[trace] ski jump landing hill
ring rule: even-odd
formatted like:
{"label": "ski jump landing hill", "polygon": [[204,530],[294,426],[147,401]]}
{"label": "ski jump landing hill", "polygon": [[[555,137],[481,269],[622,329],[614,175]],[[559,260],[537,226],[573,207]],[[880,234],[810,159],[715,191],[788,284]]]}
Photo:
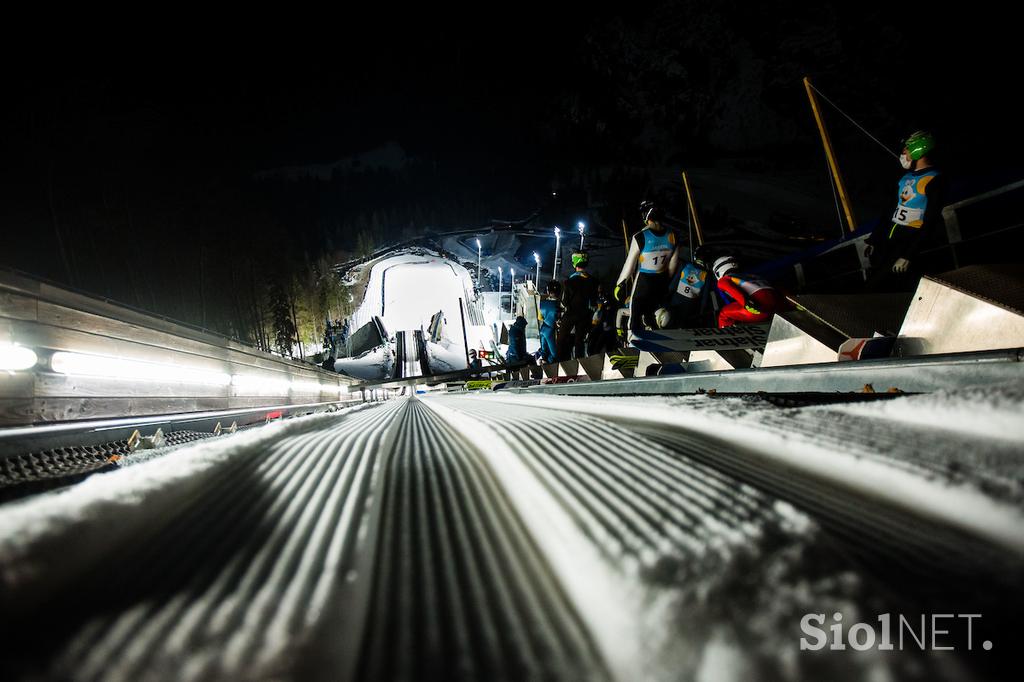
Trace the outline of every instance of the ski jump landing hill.
{"label": "ski jump landing hill", "polygon": [[[390,253],[357,267],[363,271],[347,273],[349,279],[366,281],[361,305],[350,318],[356,330],[347,357],[335,361],[335,370],[352,377],[369,380],[422,375],[428,367],[431,374],[466,370],[468,349],[490,348],[495,333],[485,318],[483,300],[474,293],[476,287],[470,271],[456,260],[429,249],[415,248]],[[406,339],[421,338],[422,342],[406,346]]]}

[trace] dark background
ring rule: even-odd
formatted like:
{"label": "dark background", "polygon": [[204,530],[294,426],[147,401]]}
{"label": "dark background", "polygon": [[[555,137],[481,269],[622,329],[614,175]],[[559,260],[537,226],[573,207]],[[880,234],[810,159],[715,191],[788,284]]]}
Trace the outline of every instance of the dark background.
{"label": "dark background", "polygon": [[[926,127],[939,137],[942,163],[963,195],[1020,178],[1016,52],[1010,17],[980,3],[949,10],[859,3],[753,3],[727,2],[653,2],[626,13],[574,4],[408,15],[396,7],[377,17],[348,15],[343,7],[254,29],[237,21],[214,29],[200,17],[174,25],[151,18],[119,31],[78,31],[72,40],[49,35],[12,50],[4,69],[5,106],[0,114],[0,263],[250,341],[265,342],[259,328],[276,295],[302,299],[320,286],[329,265],[414,235],[534,218],[539,228],[585,214],[594,230],[618,231],[622,216],[635,223],[639,199],[657,197],[676,215],[684,215],[677,184],[682,168],[725,168],[750,178],[790,177],[811,200],[804,215],[789,216],[793,229],[812,239],[836,233],[831,187],[801,79],[807,74],[821,90],[895,152],[908,132]],[[838,154],[862,219],[886,213],[900,169],[894,160],[825,104]],[[331,289],[298,305],[311,318],[338,312],[340,293]],[[357,156],[383,148],[402,154],[405,162],[380,169]],[[339,163],[314,177],[282,169]],[[765,216],[773,213],[771,192],[765,192]]]}

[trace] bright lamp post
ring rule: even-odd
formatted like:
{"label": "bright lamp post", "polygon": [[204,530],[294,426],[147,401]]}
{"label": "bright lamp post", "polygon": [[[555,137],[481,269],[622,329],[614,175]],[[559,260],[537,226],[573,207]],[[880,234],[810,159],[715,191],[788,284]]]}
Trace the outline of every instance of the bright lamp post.
{"label": "bright lamp post", "polygon": [[478,286],[483,286],[480,284],[481,272],[481,264],[482,246],[480,240],[476,238],[476,242],[478,249]]}
{"label": "bright lamp post", "polygon": [[557,281],[557,272],[560,249],[560,228],[556,227],[555,226],[554,231],[556,239],[556,246],[555,250],[554,259],[552,279]]}
{"label": "bright lamp post", "polygon": [[577,225],[580,236],[580,251],[583,252],[584,240],[585,224],[581,221]]}
{"label": "bright lamp post", "polygon": [[539,282],[540,262],[540,258],[538,253],[534,252],[533,254],[536,264],[536,288],[539,292]]}
{"label": "bright lamp post", "polygon": [[514,289],[514,269],[510,269],[510,279],[511,277],[510,286],[510,309],[509,311],[510,315],[514,314],[514,296],[515,298]]}

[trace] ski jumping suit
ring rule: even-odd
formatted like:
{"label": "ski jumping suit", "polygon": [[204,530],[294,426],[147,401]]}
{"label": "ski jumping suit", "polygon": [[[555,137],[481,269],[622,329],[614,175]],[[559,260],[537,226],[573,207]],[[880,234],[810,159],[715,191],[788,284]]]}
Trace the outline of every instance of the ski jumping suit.
{"label": "ski jumping suit", "polygon": [[708,273],[702,268],[691,262],[687,262],[680,273],[675,292],[672,297],[675,318],[681,327],[691,326],[700,315],[704,299],[703,295]]}
{"label": "ski jumping suit", "polygon": [[782,297],[767,281],[755,276],[732,272],[717,281],[718,289],[730,302],[719,311],[718,326],[722,328],[738,324],[755,324],[767,321],[782,307]]}
{"label": "ski jumping suit", "polygon": [[598,284],[597,280],[584,271],[576,271],[570,275],[563,287],[562,302],[564,313],[559,325],[558,340],[559,356],[564,359],[571,357],[582,358],[585,354],[585,343],[592,325],[594,308],[596,307]]}
{"label": "ski jumping suit", "polygon": [[901,178],[898,188],[898,203],[890,222],[886,222],[865,241],[876,250],[871,259],[873,272],[867,283],[868,290],[881,291],[895,287],[900,289],[907,288],[918,278],[915,274],[908,277],[909,271],[901,275],[892,271],[893,266],[900,257],[909,261],[911,270],[918,270],[918,255],[926,241],[942,221],[941,212],[945,202],[945,178],[934,166],[921,170],[908,172]]}
{"label": "ski jumping suit", "polygon": [[538,315],[540,343],[540,349],[545,363],[551,363],[558,360],[556,341],[556,327],[560,314],[560,304],[556,299],[545,298],[540,301]]}
{"label": "ski jumping suit", "polygon": [[656,310],[665,305],[672,292],[671,287],[673,277],[679,270],[679,252],[675,233],[667,229],[658,233],[648,226],[633,237],[627,258],[617,282],[617,286],[624,286],[635,274],[630,305],[630,331],[643,331],[645,322],[650,328],[658,328],[653,316]]}

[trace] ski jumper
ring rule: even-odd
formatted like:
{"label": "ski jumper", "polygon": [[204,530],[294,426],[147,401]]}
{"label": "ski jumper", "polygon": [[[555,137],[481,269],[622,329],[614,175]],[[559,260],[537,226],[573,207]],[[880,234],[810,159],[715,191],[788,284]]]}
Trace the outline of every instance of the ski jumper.
{"label": "ski jumper", "polygon": [[590,331],[597,300],[598,284],[597,280],[584,271],[576,271],[570,275],[563,287],[562,306],[564,311],[562,319],[559,324],[558,339],[559,356],[567,360],[572,353],[572,357],[580,358],[584,356],[586,338]]}
{"label": "ski jumper", "polygon": [[755,276],[737,273],[730,273],[718,280],[717,288],[729,302],[719,311],[718,326],[722,328],[738,324],[755,324],[767,321],[782,307],[782,297],[767,281]]}
{"label": "ski jumper", "polygon": [[656,310],[666,305],[672,293],[671,284],[679,266],[679,252],[675,233],[668,229],[658,232],[648,227],[633,237],[627,258],[617,282],[620,287],[634,277],[630,307],[630,331],[643,330],[645,323],[652,328],[658,328],[653,316]]}
{"label": "ski jumper", "polygon": [[683,266],[678,279],[677,285],[672,297],[672,305],[675,317],[681,327],[686,327],[690,323],[695,322],[701,312],[708,272],[690,261]]}
{"label": "ski jumper", "polygon": [[540,343],[540,348],[544,362],[549,363],[555,362],[558,358],[556,339],[556,327],[560,314],[560,303],[554,299],[545,298],[540,301],[538,315]]}
{"label": "ski jumper", "polygon": [[[946,185],[945,177],[933,166],[922,170],[908,172],[899,180],[897,205],[890,221],[885,222],[865,241],[876,250],[871,259],[873,272],[867,284],[869,290],[904,289],[914,283],[920,275],[918,257],[922,249],[938,229],[942,221],[941,211],[945,203]],[[901,258],[910,262],[910,269],[905,273],[894,273],[892,269],[895,262]]]}

